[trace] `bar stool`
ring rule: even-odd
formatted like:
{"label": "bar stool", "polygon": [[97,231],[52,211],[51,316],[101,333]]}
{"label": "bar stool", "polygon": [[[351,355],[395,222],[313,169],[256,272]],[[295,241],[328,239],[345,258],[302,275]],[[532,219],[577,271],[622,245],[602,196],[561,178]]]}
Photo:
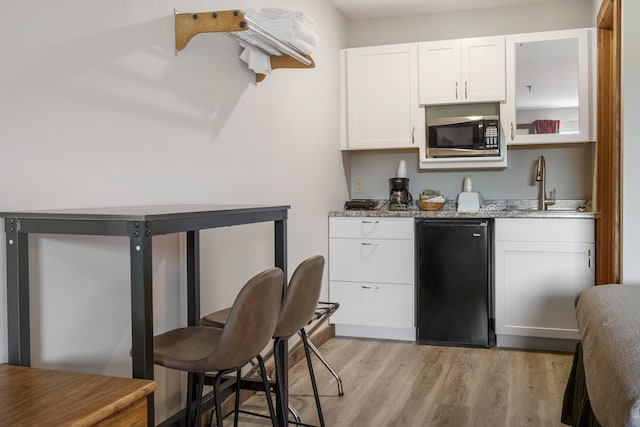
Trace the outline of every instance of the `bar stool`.
{"label": "bar stool", "polygon": [[[273,335],[274,341],[273,347],[274,351],[280,340],[288,340],[292,335],[299,333],[302,340],[314,395],[316,406],[321,427],[325,425],[314,373],[309,350],[310,345],[304,328],[316,313],[321,287],[324,264],[324,256],[314,256],[305,260],[296,268],[286,289],[280,310],[278,321]],[[224,309],[201,317],[200,325],[219,328],[224,327],[229,321],[229,309]],[[282,395],[282,375],[286,375],[286,372],[278,372],[279,363],[276,359],[276,384]],[[287,408],[282,408],[283,414],[287,414]],[[278,353],[273,351],[274,357]]]}
{"label": "bar stool", "polygon": [[[268,344],[275,331],[281,306],[283,289],[283,272],[278,268],[271,268],[256,275],[243,286],[230,310],[228,319],[223,329],[200,326],[183,327],[160,334],[154,338],[154,363],[166,367],[186,371],[198,377],[195,414],[192,423],[190,417],[190,395],[187,399],[186,425],[199,426],[205,373],[215,373],[213,396],[215,407],[217,426],[222,427],[222,422],[220,386],[223,376],[232,372],[236,373],[235,389],[236,407],[239,401],[239,381],[241,368],[253,358],[258,359],[273,427],[277,423],[263,360],[260,353]],[[236,411],[236,423],[238,415]]]}

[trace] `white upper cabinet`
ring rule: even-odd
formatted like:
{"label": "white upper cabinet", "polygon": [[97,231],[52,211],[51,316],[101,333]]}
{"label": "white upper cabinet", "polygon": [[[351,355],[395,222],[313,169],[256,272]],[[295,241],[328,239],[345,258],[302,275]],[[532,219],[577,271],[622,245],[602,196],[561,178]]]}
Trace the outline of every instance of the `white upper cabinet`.
{"label": "white upper cabinet", "polygon": [[593,140],[592,84],[591,29],[567,30],[506,36],[507,83],[507,101],[501,107],[501,120],[508,133],[508,145],[583,142]]}
{"label": "white upper cabinet", "polygon": [[427,105],[482,102],[497,102],[505,100],[505,39],[502,35],[498,37],[490,37],[427,42],[419,43],[419,103]]}
{"label": "white upper cabinet", "polygon": [[401,148],[418,148],[419,137],[418,125],[419,117],[417,65],[417,44],[399,44],[381,46],[349,49],[342,51],[342,68],[343,85],[342,92],[342,150]]}

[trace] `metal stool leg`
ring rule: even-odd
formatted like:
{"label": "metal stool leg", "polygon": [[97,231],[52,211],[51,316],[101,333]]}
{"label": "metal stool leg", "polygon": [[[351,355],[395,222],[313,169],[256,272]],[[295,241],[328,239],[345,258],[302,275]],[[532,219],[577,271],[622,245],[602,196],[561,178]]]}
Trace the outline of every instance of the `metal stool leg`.
{"label": "metal stool leg", "polygon": [[[257,357],[260,367],[261,374],[265,391],[268,407],[272,422],[273,427],[276,427],[277,425],[276,415],[271,397],[270,389],[270,385],[268,381],[265,367],[264,362],[262,356],[258,355]],[[285,414],[286,417],[286,411]]]}
{"label": "metal stool leg", "polygon": [[239,417],[240,394],[241,369],[238,369],[236,373],[236,383],[234,387],[235,389],[234,415],[234,427],[238,427]]}
{"label": "metal stool leg", "polygon": [[[334,377],[336,379],[338,388],[338,395],[343,397],[344,393],[341,378],[339,375],[332,367],[329,363],[323,356],[314,344],[308,339],[308,345],[309,347],[322,363],[330,372]],[[299,331],[299,335],[302,336],[302,335]]]}
{"label": "metal stool leg", "polygon": [[296,425],[301,423],[301,420],[299,414],[295,408],[289,402],[288,407],[289,411],[292,415],[294,417]]}
{"label": "metal stool leg", "polygon": [[[196,400],[196,405],[194,417],[192,426],[196,427],[200,427],[200,420],[202,400],[203,391],[205,375],[204,373],[198,373],[198,382]],[[189,419],[189,412],[187,416]]]}
{"label": "metal stool leg", "polygon": [[305,330],[301,329],[300,331],[302,338],[309,371],[317,409],[320,425],[321,427],[325,427],[321,405],[318,391],[310,355],[308,341]]}

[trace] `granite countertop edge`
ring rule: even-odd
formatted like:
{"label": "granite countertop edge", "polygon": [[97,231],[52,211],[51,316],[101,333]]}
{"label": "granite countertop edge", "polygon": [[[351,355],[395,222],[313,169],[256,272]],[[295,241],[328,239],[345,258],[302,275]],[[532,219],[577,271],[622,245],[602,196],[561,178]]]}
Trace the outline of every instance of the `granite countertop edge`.
{"label": "granite countertop edge", "polygon": [[329,212],[328,217],[378,217],[401,218],[529,218],[570,218],[595,219],[599,217],[599,213],[591,210],[591,205],[589,201],[581,200],[559,200],[555,207],[569,209],[581,207],[585,209],[575,210],[555,210],[551,209],[546,211],[532,210],[536,205],[536,200],[491,200],[478,211],[468,212],[457,211],[455,204],[450,201],[439,211],[421,211],[414,204],[406,211],[388,210],[382,200],[377,209],[369,210],[337,210]]}
{"label": "granite countertop edge", "polygon": [[329,211],[329,217],[372,217],[425,218],[592,218],[596,218],[600,215],[596,212],[558,211],[485,211],[469,212],[447,211],[429,211],[411,210],[405,211],[371,210],[367,211],[359,210],[344,210],[342,211]]}

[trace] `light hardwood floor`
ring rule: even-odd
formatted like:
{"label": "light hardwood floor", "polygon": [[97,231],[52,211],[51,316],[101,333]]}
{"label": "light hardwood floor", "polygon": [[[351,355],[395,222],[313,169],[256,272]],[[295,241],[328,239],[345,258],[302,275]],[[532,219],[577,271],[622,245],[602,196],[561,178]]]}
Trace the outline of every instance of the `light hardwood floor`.
{"label": "light hardwood floor", "polygon": [[[431,346],[381,341],[332,338],[319,347],[321,351],[342,377],[345,395],[339,398],[335,381],[318,360],[314,360],[326,425],[331,427],[440,426],[563,426],[559,421],[564,390],[572,362],[572,354],[493,349],[479,349]],[[316,425],[318,421],[305,361],[290,368],[290,401],[299,412],[303,422]],[[242,414],[240,426],[269,426],[269,421]],[[256,395],[243,405],[243,409],[262,410],[266,407],[263,397]],[[229,416],[225,422],[232,423],[233,416]]]}

